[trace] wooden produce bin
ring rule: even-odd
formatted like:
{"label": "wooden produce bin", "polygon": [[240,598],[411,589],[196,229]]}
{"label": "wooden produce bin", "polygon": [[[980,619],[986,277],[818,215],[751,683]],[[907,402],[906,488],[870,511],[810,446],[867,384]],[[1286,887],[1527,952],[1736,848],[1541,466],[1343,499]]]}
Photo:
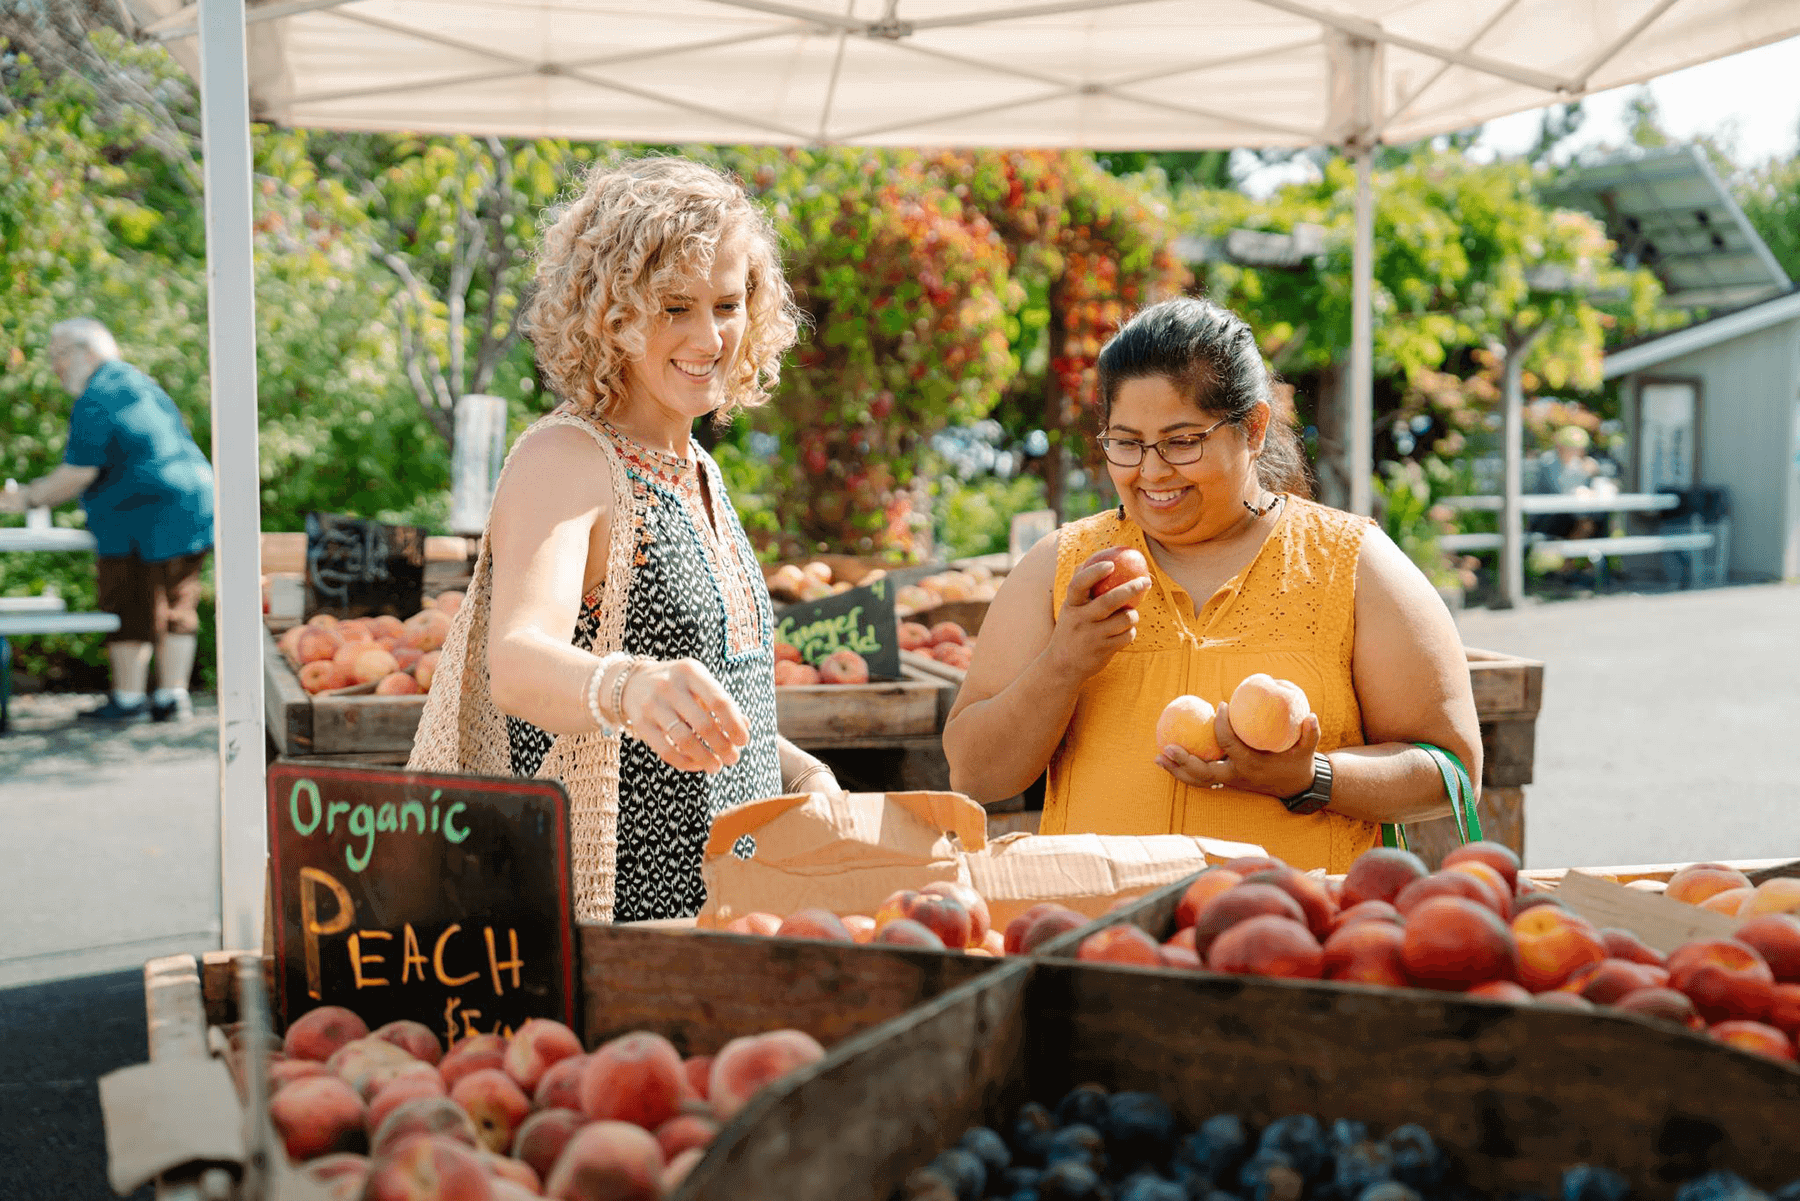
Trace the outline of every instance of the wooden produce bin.
{"label": "wooden produce bin", "polygon": [[940,676],[905,662],[900,680],[854,685],[801,685],[776,687],[779,732],[791,742],[830,764],[839,782],[852,791],[939,791],[948,789],[948,765],[942,750],[942,728],[955,694],[955,685]]}
{"label": "wooden produce bin", "polygon": [[890,1198],[905,1178],[977,1123],[1004,1129],[1027,1099],[1052,1106],[1077,1083],[1150,1091],[1167,1100],[1186,1130],[1223,1111],[1258,1125],[1294,1113],[1365,1121],[1376,1137],[1406,1122],[1424,1126],[1451,1157],[1452,1173],[1479,1197],[1522,1191],[1557,1197],[1562,1170],[1581,1161],[1625,1173],[1639,1201],[1666,1201],[1681,1181],[1712,1168],[1729,1168],[1769,1191],[1800,1175],[1800,1141],[1793,1137],[1792,1116],[1800,1102],[1800,1070],[1627,1015],[1589,1014],[1409,990],[1042,961],[1009,965],[835,1049],[807,1075],[767,1088],[719,1138],[676,1196],[677,1201],[791,1201],[803,1198]]}
{"label": "wooden produce bin", "polygon": [[309,694],[278,648],[273,635],[265,625],[263,648],[265,719],[268,735],[281,759],[311,759],[351,766],[359,764],[385,765],[404,764],[410,753],[427,696],[420,694],[401,696]]}

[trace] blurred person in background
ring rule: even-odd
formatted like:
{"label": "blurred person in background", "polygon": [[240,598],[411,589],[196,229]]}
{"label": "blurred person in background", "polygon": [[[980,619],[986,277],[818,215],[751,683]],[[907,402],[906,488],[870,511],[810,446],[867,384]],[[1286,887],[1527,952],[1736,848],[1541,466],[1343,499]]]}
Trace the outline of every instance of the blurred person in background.
{"label": "blurred person in background", "polygon": [[[53,326],[47,351],[60,384],[74,397],[64,462],[49,474],[0,495],[0,512],[19,513],[81,499],[90,531],[97,541],[98,608],[120,617],[120,627],[107,638],[113,688],[106,703],[80,713],[83,720],[106,722],[169,721],[192,715],[188,687],[195,656],[202,568],[213,544],[213,478],[211,466],[169,395],[143,372],[123,361],[113,335],[97,320],[76,317]],[[148,692],[152,658],[157,668],[156,691]]]}

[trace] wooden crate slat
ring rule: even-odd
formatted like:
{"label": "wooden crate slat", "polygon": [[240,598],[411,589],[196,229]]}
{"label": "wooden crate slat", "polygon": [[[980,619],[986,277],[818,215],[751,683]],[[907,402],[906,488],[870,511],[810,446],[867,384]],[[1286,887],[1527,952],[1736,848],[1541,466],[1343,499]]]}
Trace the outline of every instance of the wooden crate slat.
{"label": "wooden crate slat", "polygon": [[371,753],[383,751],[410,752],[426,699],[423,695],[397,696],[362,695],[358,696],[318,696],[313,698],[313,754]]}
{"label": "wooden crate slat", "polygon": [[312,749],[313,729],[312,697],[304,688],[280,651],[273,636],[265,628],[263,645],[265,720],[268,732],[280,753],[286,755],[307,753]]}

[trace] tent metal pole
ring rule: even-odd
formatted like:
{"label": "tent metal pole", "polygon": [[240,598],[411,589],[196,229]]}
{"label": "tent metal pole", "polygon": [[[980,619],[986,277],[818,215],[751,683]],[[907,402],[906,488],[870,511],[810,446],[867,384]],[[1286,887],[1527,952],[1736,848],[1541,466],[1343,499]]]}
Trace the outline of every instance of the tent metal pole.
{"label": "tent metal pole", "polygon": [[1353,266],[1353,320],[1351,354],[1351,403],[1348,418],[1346,462],[1349,510],[1366,516],[1372,513],[1372,257],[1373,198],[1372,193],[1372,146],[1365,143],[1356,148],[1355,232]]}
{"label": "tent metal pole", "polygon": [[1530,349],[1548,328],[1541,325],[1521,337],[1509,331],[1506,342],[1503,372],[1503,470],[1501,527],[1502,539],[1498,608],[1515,608],[1522,604],[1524,592],[1524,536],[1522,502],[1523,419],[1523,366]]}
{"label": "tent metal pole", "polygon": [[260,498],[253,236],[252,171],[244,0],[199,0],[199,25],[208,281],[208,317],[215,505],[220,783],[220,903],[222,948],[247,949],[261,946],[266,849],[260,564]]}

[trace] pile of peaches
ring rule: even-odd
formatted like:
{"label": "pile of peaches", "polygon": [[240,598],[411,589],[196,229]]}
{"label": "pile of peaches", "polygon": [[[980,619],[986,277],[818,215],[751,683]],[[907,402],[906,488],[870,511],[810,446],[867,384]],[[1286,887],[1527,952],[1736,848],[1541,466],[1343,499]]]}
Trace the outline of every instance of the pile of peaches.
{"label": "pile of peaches", "polygon": [[425,607],[403,621],[391,615],[343,619],[322,612],[280,634],[276,643],[308,693],[316,694],[372,684],[377,695],[413,695],[429,692],[441,648],[463,598],[461,591],[447,591],[425,601]]}
{"label": "pile of peaches", "polygon": [[[1800,878],[1774,877],[1756,886],[1743,872],[1724,864],[1698,863],[1683,868],[1673,874],[1661,891],[1665,896],[1730,917],[1746,920],[1769,914],[1800,914]],[[1641,883],[1647,889],[1655,889],[1649,882],[1635,882],[1631,887]]]}
{"label": "pile of peaches", "polygon": [[969,667],[976,641],[958,622],[945,620],[929,626],[913,621],[901,621],[898,626],[898,642],[900,649],[924,654],[941,663],[963,670]]}
{"label": "pile of peaches", "polygon": [[926,576],[912,584],[903,585],[896,590],[896,610],[903,617],[931,610],[942,604],[960,602],[991,602],[997,593],[1001,580],[990,568],[978,565],[970,568],[950,570]]}
{"label": "pile of peaches", "polygon": [[848,648],[841,648],[827,655],[815,666],[805,662],[799,649],[789,643],[778,641],[774,645],[774,681],[777,687],[828,684],[866,684],[870,678],[868,663],[859,653]]}
{"label": "pile of peaches", "polygon": [[1596,927],[1548,892],[1520,882],[1518,857],[1503,845],[1478,841],[1451,852],[1435,874],[1410,851],[1377,847],[1358,857],[1342,881],[1303,873],[1269,857],[1245,857],[1202,872],[1178,901],[1175,933],[1162,943],[1134,925],[1114,925],[1083,939],[1077,956],[1083,960],[1463,992],[1473,996],[1586,1010],[1601,1006],[1666,1020],[1746,1050],[1793,1062],[1800,1033],[1800,916],[1767,912],[1744,923],[1731,938],[1692,941],[1663,956],[1626,929]]}
{"label": "pile of peaches", "polygon": [[569,1027],[547,1019],[529,1019],[509,1038],[487,1033],[464,1037],[445,1052],[433,1031],[415,1021],[395,1021],[371,1032],[357,1013],[327,1005],[307,1012],[289,1027],[280,1051],[269,1053],[270,1117],[289,1157],[339,1200],[442,1197],[470,1201],[503,1201],[536,1196],[654,1201],[673,1193],[720,1129],[765,1085],[822,1059],[824,1050],[810,1035],[791,1029],[734,1039],[713,1056],[682,1056],[665,1037],[645,1030],[618,1036],[588,1054]]}
{"label": "pile of peaches", "polygon": [[1003,932],[992,927],[989,906],[975,889],[959,882],[934,881],[916,890],[899,890],[890,895],[873,914],[841,915],[819,908],[803,909],[785,917],[765,912],[751,912],[731,920],[723,928],[726,932],[862,944],[906,946],[939,950],[960,950],[973,955],[998,957],[1029,952],[1052,938],[1089,923],[1089,918],[1055,902],[1037,905],[1014,918]]}
{"label": "pile of peaches", "polygon": [[[811,601],[846,591],[853,586],[849,581],[836,579],[830,564],[815,560],[802,565],[784,564],[774,570],[765,581],[773,600],[789,603]],[[885,570],[875,569],[863,576],[858,585],[871,583],[885,576]]]}

